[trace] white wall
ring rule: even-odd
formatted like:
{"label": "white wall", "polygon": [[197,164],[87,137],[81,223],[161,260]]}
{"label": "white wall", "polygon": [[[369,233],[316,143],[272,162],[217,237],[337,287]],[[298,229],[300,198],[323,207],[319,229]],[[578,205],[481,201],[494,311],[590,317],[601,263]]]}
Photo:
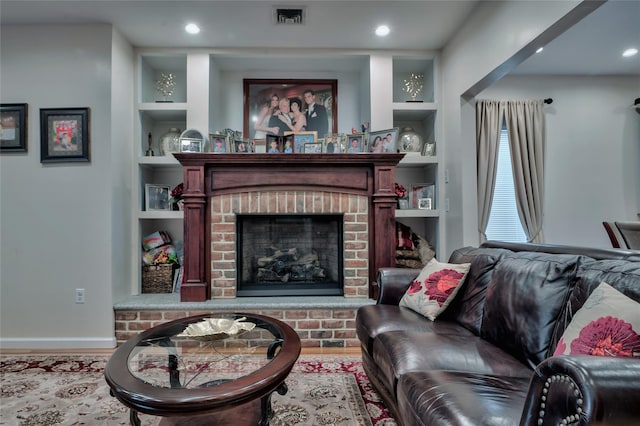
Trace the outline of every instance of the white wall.
{"label": "white wall", "polygon": [[[126,186],[123,180],[115,176],[122,168],[113,165],[131,153],[111,144],[112,134],[112,27],[107,25],[66,26],[1,26],[0,31],[0,82],[2,102],[23,102],[29,105],[28,153],[0,156],[0,233],[0,342],[3,347],[59,348],[70,347],[113,347],[112,280],[120,274],[113,245],[126,239],[121,229],[113,229],[114,210],[121,211],[116,219],[125,215],[122,199],[127,195],[116,195],[113,186]],[[40,164],[40,108],[90,107],[90,163]],[[86,289],[86,304],[75,304],[75,288]],[[130,128],[121,133],[132,135]]]}
{"label": "white wall", "polygon": [[609,248],[611,244],[601,224],[602,220],[637,220],[640,208],[640,116],[630,107],[640,87],[640,76],[597,77],[558,76],[548,77],[512,76],[503,79],[478,95],[484,99],[542,99],[550,97],[554,99],[553,104],[545,106],[546,138],[545,187],[543,226],[546,242],[551,243]]}
{"label": "white wall", "polygon": [[[437,148],[439,156],[443,154],[445,159],[444,167],[448,170],[449,182],[445,186],[444,198],[449,199],[450,209],[445,215],[446,240],[444,248],[447,254],[463,245],[478,245],[475,139],[475,117],[473,104],[461,98],[463,94],[516,55],[552,25],[582,2],[574,1],[551,2],[480,2],[461,29],[444,49],[441,58],[442,91],[440,113],[444,115],[444,128]],[[519,63],[513,62],[514,67]]]}

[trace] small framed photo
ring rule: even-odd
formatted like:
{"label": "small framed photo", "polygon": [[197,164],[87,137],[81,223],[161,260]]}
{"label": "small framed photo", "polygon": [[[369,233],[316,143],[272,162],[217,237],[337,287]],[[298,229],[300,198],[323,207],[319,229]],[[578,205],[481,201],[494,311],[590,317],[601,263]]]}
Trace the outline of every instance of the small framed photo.
{"label": "small framed photo", "polygon": [[344,152],[344,145],[342,141],[342,135],[337,134],[335,135],[326,135],[323,145],[323,152],[330,154],[336,154]]}
{"label": "small framed photo", "polygon": [[303,132],[285,132],[285,135],[289,136],[289,135],[293,136],[293,152],[297,153],[301,153],[305,152],[304,149],[305,144],[310,143],[317,143],[317,131],[305,131]]}
{"label": "small framed photo", "polygon": [[294,148],[293,136],[294,135],[290,134],[285,136],[267,135],[266,142],[266,152],[271,154],[276,153],[292,154],[292,153],[296,152]]}
{"label": "small framed photo", "polygon": [[251,139],[250,145],[250,149],[252,153],[262,153],[262,154],[266,153],[266,140],[264,139]]}
{"label": "small framed photo", "polygon": [[40,109],[41,139],[41,163],[66,162],[89,162],[89,108],[55,108],[53,109]]}
{"label": "small framed photo", "polygon": [[171,188],[169,185],[147,184],[145,186],[145,211],[164,211],[171,210],[170,199],[170,192]]}
{"label": "small framed photo", "polygon": [[24,103],[22,104],[0,104],[0,153],[15,152],[27,152],[27,135],[28,105]]}
{"label": "small framed photo", "polygon": [[304,153],[307,153],[318,154],[322,153],[322,143],[320,142],[316,142],[314,143],[305,143],[304,146]]}
{"label": "small framed photo", "polygon": [[397,152],[397,140],[399,132],[399,128],[393,128],[379,131],[371,132],[369,134],[368,152],[375,153],[393,153]]}
{"label": "small framed photo", "polygon": [[242,139],[235,139],[233,143],[233,151],[237,153],[250,153],[252,152],[250,148],[250,142],[246,140]]}
{"label": "small framed photo", "polygon": [[354,154],[363,152],[365,145],[365,133],[359,133],[357,134],[351,134],[347,135],[346,150],[347,153]]}
{"label": "small framed photo", "polygon": [[[411,202],[412,208],[431,209],[435,209],[435,185],[431,183],[420,183],[418,184],[413,184],[411,187]],[[420,207],[420,200],[424,200],[429,198],[429,208],[425,207]],[[427,202],[423,202],[423,205],[426,206]]]}
{"label": "small framed photo", "polygon": [[226,134],[210,134],[211,151],[214,153],[230,153],[230,145]]}
{"label": "small framed photo", "polygon": [[418,201],[418,209],[431,210],[432,210],[432,198],[419,198]]}
{"label": "small framed photo", "polygon": [[186,153],[198,153],[202,152],[202,141],[193,139],[180,139],[180,151]]}

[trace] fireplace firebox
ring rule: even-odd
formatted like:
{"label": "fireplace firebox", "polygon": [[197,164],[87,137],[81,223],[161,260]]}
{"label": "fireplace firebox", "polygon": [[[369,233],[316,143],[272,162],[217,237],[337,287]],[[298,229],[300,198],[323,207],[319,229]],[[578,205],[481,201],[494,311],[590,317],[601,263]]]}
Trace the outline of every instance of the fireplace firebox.
{"label": "fireplace firebox", "polygon": [[342,214],[238,214],[236,218],[237,238],[237,296],[298,296],[343,295],[343,225],[344,219]]}

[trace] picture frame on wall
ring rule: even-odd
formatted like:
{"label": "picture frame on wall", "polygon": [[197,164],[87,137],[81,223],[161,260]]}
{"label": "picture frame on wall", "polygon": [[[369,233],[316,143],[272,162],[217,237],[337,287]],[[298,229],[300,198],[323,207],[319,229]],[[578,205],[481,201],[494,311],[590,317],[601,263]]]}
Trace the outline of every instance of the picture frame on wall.
{"label": "picture frame on wall", "polygon": [[166,211],[171,210],[170,195],[171,188],[169,185],[153,184],[145,184],[145,211]]}
{"label": "picture frame on wall", "polygon": [[[266,134],[272,134],[265,129],[273,127],[274,123],[279,124],[277,120],[269,124],[270,120],[278,109],[277,103],[283,98],[298,99],[302,107],[301,113],[305,113],[306,131],[316,131],[317,137],[322,137],[330,133],[337,133],[337,79],[243,79],[244,108],[244,124],[243,131],[244,137],[259,139],[266,138]],[[314,103],[311,112],[309,102]],[[277,134],[281,137],[285,132]]]}
{"label": "picture frame on wall", "polygon": [[89,151],[90,147],[89,136],[89,120],[90,108],[52,108],[50,109],[40,109],[41,153],[41,163],[70,162],[90,162]]}
{"label": "picture frame on wall", "polygon": [[365,147],[365,133],[358,133],[356,134],[351,134],[347,135],[346,148],[346,152],[350,154],[357,154],[362,153]]}
{"label": "picture frame on wall", "polygon": [[373,153],[393,153],[397,152],[397,139],[398,141],[399,128],[392,128],[383,130],[370,132],[369,137],[368,147],[367,151]]}
{"label": "picture frame on wall", "polygon": [[28,117],[28,105],[25,103],[7,104],[3,103],[0,106],[0,153],[14,153],[27,152],[27,135],[28,127],[27,123]]}

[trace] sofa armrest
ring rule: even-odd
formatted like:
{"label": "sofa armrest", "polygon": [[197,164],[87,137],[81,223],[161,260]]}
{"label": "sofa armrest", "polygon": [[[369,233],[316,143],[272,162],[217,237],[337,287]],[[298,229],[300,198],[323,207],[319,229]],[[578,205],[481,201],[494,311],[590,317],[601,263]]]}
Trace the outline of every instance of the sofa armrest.
{"label": "sofa armrest", "polygon": [[387,268],[380,268],[377,273],[377,284],[379,288],[377,304],[383,304],[398,305],[402,297],[408,288],[413,279],[420,273],[420,269],[400,268],[395,268],[389,267]]}
{"label": "sofa armrest", "polygon": [[546,424],[605,425],[626,425],[637,424],[640,419],[640,359],[585,356],[559,356],[549,358],[540,363],[535,371],[531,381],[520,424],[524,426]]}

